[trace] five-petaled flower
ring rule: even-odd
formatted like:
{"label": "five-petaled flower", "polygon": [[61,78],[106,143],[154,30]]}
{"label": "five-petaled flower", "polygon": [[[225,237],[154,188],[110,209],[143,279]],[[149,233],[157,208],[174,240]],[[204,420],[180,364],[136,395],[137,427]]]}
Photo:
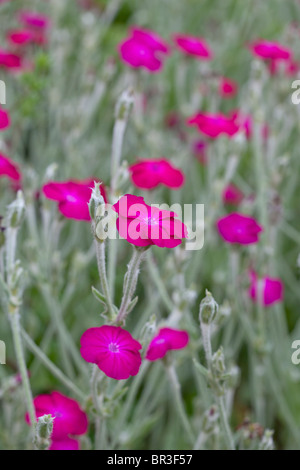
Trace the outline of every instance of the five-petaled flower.
{"label": "five-petaled flower", "polygon": [[144,68],[153,73],[160,71],[163,65],[162,58],[169,53],[169,48],[165,41],[156,33],[152,31],[135,27],[131,28],[131,36],[119,44],[119,53],[123,61],[132,68]]}
{"label": "five-petaled flower", "polygon": [[213,56],[212,52],[205,40],[201,38],[193,36],[181,34],[177,34],[173,36],[173,40],[176,46],[180,51],[189,56],[194,56],[200,59],[210,60]]}
{"label": "five-petaled flower", "polygon": [[[71,180],[64,182],[50,182],[44,185],[42,189],[46,198],[58,201],[58,209],[65,217],[80,220],[90,221],[90,216],[88,206],[95,180],[91,179],[83,180],[84,181]],[[100,187],[101,194],[106,202],[106,196],[104,187],[102,184]]]}
{"label": "five-petaled flower", "polygon": [[143,247],[154,245],[161,247],[173,248],[182,243],[182,239],[187,237],[187,228],[177,217],[176,213],[160,209],[154,206],[149,206],[144,202],[144,198],[129,194],[125,194],[118,202],[112,206],[112,209],[117,212],[119,216],[116,222],[120,236],[124,238],[130,243],[136,246]]}
{"label": "five-petaled flower", "polygon": [[81,347],[80,351],[82,356],[85,361],[96,364],[107,376],[117,380],[127,379],[131,376],[137,375],[141,364],[141,356],[139,351],[142,347],[140,343],[134,339],[128,331],[116,326],[102,325],[104,326],[91,328],[85,331],[81,338]]}
{"label": "five-petaled flower", "polygon": [[153,361],[163,358],[167,353],[168,351],[182,349],[186,347],[189,341],[189,336],[187,332],[183,330],[178,330],[165,327],[159,330],[158,334],[153,338],[148,347],[146,354],[146,359]]}
{"label": "five-petaled flower", "polygon": [[161,184],[173,189],[179,189],[184,183],[184,173],[179,169],[174,167],[168,160],[164,159],[160,160],[156,159],[154,160],[141,160],[129,167],[133,184],[139,188],[146,189],[152,189]]}
{"label": "five-petaled flower", "polygon": [[264,306],[270,306],[275,303],[283,301],[284,290],[284,286],[280,278],[274,278],[266,276],[261,279],[258,278],[257,274],[252,270],[250,274],[251,284],[248,293],[250,298],[255,302],[257,302]]}
{"label": "five-petaled flower", "polygon": [[238,213],[232,213],[221,218],[217,221],[217,227],[221,236],[222,236],[225,241],[229,243],[246,245],[259,242],[259,233],[263,231],[263,228],[258,224],[254,218]]}
{"label": "five-petaled flower", "polygon": [[221,135],[226,135],[230,137],[234,136],[240,129],[240,125],[238,121],[238,117],[236,113],[229,116],[227,116],[221,113],[214,114],[210,113],[206,113],[197,113],[191,117],[187,121],[187,125],[196,125],[199,131],[204,134],[211,138],[217,138]]}
{"label": "five-petaled flower", "polygon": [[[79,436],[84,434],[87,432],[88,424],[87,414],[81,409],[77,401],[68,397],[57,391],[54,391],[49,394],[41,394],[34,399],[34,405],[37,418],[46,414],[50,414],[54,417],[53,430],[51,437],[51,441],[52,441],[50,449],[59,449],[63,450],[74,449],[78,449],[79,445],[77,440],[70,438],[70,436]],[[28,424],[31,424],[28,412],[25,417]]]}

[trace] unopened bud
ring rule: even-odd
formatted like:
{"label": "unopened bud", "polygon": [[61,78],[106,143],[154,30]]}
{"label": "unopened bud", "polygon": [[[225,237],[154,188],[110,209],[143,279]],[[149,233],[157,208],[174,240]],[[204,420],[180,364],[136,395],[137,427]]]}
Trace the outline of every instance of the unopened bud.
{"label": "unopened bud", "polygon": [[212,368],[216,376],[220,377],[224,374],[226,369],[225,366],[225,362],[223,348],[222,346],[213,354],[212,359]]}
{"label": "unopened bud", "polygon": [[211,293],[207,290],[206,291],[206,297],[201,301],[200,306],[199,319],[201,323],[210,324],[212,324],[216,319],[218,312],[218,305],[216,301],[214,299]]}
{"label": "unopened bud", "polygon": [[20,226],[23,220],[23,219],[25,212],[25,203],[22,191],[19,190],[17,193],[17,197],[7,208],[7,226],[12,228],[16,228]]}
{"label": "unopened bud", "polygon": [[104,215],[105,211],[105,202],[103,196],[101,195],[100,188],[101,183],[94,182],[94,186],[89,203],[88,203],[90,215],[92,220],[94,220]]}
{"label": "unopened bud", "polygon": [[36,448],[40,450],[46,450],[48,449],[50,444],[50,440],[53,430],[53,423],[55,418],[50,415],[44,415],[40,417],[39,416],[37,423],[35,433],[35,440],[34,440]]}

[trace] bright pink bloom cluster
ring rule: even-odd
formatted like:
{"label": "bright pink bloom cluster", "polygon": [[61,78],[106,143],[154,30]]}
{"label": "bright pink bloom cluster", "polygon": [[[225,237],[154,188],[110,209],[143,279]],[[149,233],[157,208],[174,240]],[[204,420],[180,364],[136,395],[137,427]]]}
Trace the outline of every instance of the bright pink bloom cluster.
{"label": "bright pink bloom cluster", "polygon": [[259,242],[259,233],[263,231],[263,228],[258,224],[254,218],[238,213],[233,213],[221,218],[217,222],[217,227],[220,234],[226,242],[231,243],[235,243],[245,245]]}
{"label": "bright pink bloom cluster", "polygon": [[253,270],[250,275],[251,279],[251,284],[249,290],[249,295],[252,300],[256,302],[260,302],[264,306],[269,306],[275,303],[283,301],[284,290],[284,286],[282,282],[279,278],[265,277],[262,279],[258,279],[257,275]]}
{"label": "bright pink bloom cluster", "polygon": [[[95,180],[91,179],[83,180],[84,181],[71,180],[64,182],[50,182],[44,185],[42,189],[46,198],[58,201],[58,209],[65,217],[80,220],[90,221],[90,216],[88,206]],[[106,203],[106,196],[104,187],[101,184],[100,189],[101,193]]]}
{"label": "bright pink bloom cluster", "polygon": [[223,203],[225,204],[232,205],[239,205],[243,199],[244,198],[244,194],[243,193],[239,188],[232,184],[228,184],[230,185],[226,186],[222,194]]}
{"label": "bright pink bloom cluster", "polygon": [[230,137],[234,136],[240,129],[240,125],[238,121],[238,117],[236,113],[232,115],[228,116],[221,113],[214,114],[210,113],[198,113],[193,116],[187,120],[187,124],[191,126],[196,125],[199,131],[204,134],[211,138],[217,138],[221,135],[226,135]]}
{"label": "bright pink bloom cluster", "polygon": [[193,36],[188,35],[176,34],[173,38],[176,46],[180,51],[189,56],[194,56],[200,59],[210,60],[213,56],[212,52],[204,39]]}
{"label": "bright pink bloom cluster", "polygon": [[163,358],[167,353],[168,351],[182,349],[186,347],[189,341],[189,336],[187,332],[183,330],[179,330],[168,328],[163,328],[159,330],[158,335],[155,336],[150,343],[146,355],[146,359],[153,361]]}
{"label": "bright pink bloom cluster", "polygon": [[8,112],[0,108],[0,130],[4,130],[10,126],[10,117]]}
{"label": "bright pink bloom cluster", "polygon": [[21,174],[19,170],[17,165],[11,160],[9,158],[2,154],[0,154],[0,176],[6,176],[10,179],[17,182],[20,182],[21,178]]}
{"label": "bright pink bloom cluster", "polygon": [[[34,404],[37,418],[46,414],[50,414],[55,418],[53,426],[53,432],[51,438],[52,443],[51,444],[50,450],[79,450],[79,441],[69,436],[78,436],[87,433],[88,421],[86,413],[82,411],[78,403],[74,400],[64,395],[57,391],[54,391],[50,394],[44,394],[37,396],[34,400]],[[25,418],[28,423],[30,423],[28,412]]]}
{"label": "bright pink bloom cluster", "polygon": [[111,207],[120,215],[116,221],[118,233],[129,242],[136,246],[144,247],[154,245],[161,247],[173,248],[181,244],[183,238],[187,238],[187,228],[180,220],[176,219],[177,215],[173,212],[159,209],[153,206],[149,206],[144,202],[144,198],[127,194]]}
{"label": "bright pink bloom cluster", "polygon": [[88,362],[96,364],[107,376],[117,380],[127,379],[131,376],[135,376],[138,372],[141,364],[141,356],[139,351],[142,347],[140,343],[133,338],[129,332],[120,327],[104,325],[100,327],[91,328],[85,331],[81,338],[81,347],[80,351],[83,358]]}
{"label": "bright pink bloom cluster", "polygon": [[144,68],[151,72],[158,72],[162,67],[162,57],[169,53],[169,47],[161,37],[156,33],[152,31],[135,27],[131,29],[131,36],[124,41],[119,46],[119,52],[122,59],[128,66],[135,68]]}
{"label": "bright pink bloom cluster", "polygon": [[173,189],[180,188],[184,183],[184,175],[182,171],[176,168],[166,159],[156,160],[140,160],[135,164],[130,166],[129,170],[131,174],[131,179],[134,185],[143,189],[152,189],[161,184]]}
{"label": "bright pink bloom cluster", "polygon": [[50,24],[50,20],[47,16],[37,12],[31,11],[22,11],[19,13],[19,17],[20,21],[24,26],[40,30],[44,30],[48,28]]}

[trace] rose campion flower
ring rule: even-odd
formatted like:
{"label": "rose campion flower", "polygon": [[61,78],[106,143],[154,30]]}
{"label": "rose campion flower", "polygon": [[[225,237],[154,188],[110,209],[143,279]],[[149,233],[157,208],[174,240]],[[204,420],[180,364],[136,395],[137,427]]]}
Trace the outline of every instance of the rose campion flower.
{"label": "rose campion flower", "polygon": [[292,57],[292,53],[290,49],[289,49],[277,42],[265,40],[258,40],[249,45],[250,50],[254,56],[258,57],[265,60],[288,60]]}
{"label": "rose campion flower", "polygon": [[80,351],[82,356],[85,361],[96,364],[107,376],[117,380],[122,380],[127,379],[131,376],[137,375],[141,364],[141,356],[139,350],[143,348],[140,343],[133,338],[129,332],[120,327],[105,325],[104,326],[91,328],[85,331],[81,338],[81,347]]}
{"label": "rose campion flower", "polygon": [[[95,180],[91,179],[83,180],[84,181],[71,180],[64,182],[50,182],[44,185],[42,189],[46,198],[54,200],[58,202],[58,209],[65,217],[80,220],[90,221],[90,216],[88,206]],[[101,194],[106,202],[107,201],[104,187],[101,184],[100,189]]]}
{"label": "rose campion flower", "polygon": [[259,242],[259,233],[263,231],[263,228],[258,224],[254,218],[238,213],[232,213],[221,218],[217,221],[217,227],[220,234],[226,242],[231,243],[235,243],[245,245]]}
{"label": "rose campion flower", "polygon": [[204,39],[188,35],[178,34],[173,36],[173,40],[176,46],[180,51],[189,56],[194,56],[200,59],[211,60],[213,56],[212,52]]}
{"label": "rose campion flower", "polygon": [[21,179],[21,174],[19,170],[17,165],[11,160],[9,158],[2,154],[0,154],[0,177],[5,176],[14,181],[19,182]]}
{"label": "rose campion flower", "polygon": [[21,57],[21,56],[6,50],[0,49],[0,68],[5,68],[5,69],[14,71],[15,70],[19,70],[23,68],[23,61]]}
{"label": "rose campion flower", "polygon": [[244,194],[243,193],[239,188],[232,184],[228,184],[230,185],[226,186],[222,194],[223,203],[225,204],[234,205],[239,205],[243,199],[244,198]]}
{"label": "rose campion flower", "polygon": [[135,27],[131,29],[131,36],[119,44],[118,49],[122,60],[128,65],[133,68],[144,68],[153,73],[160,71],[163,65],[162,60],[163,55],[169,53],[169,49],[168,46],[159,35],[152,31]]}
{"label": "rose campion flower", "polygon": [[52,440],[49,450],[56,450],[54,451],[61,450],[79,450],[79,441],[76,439],[65,437],[64,439],[56,440]]}
{"label": "rose campion flower", "polygon": [[[77,436],[85,434],[88,428],[88,421],[86,413],[81,409],[77,401],[68,397],[57,391],[54,391],[49,394],[42,394],[34,398],[34,405],[37,418],[46,414],[51,414],[55,419],[53,425],[53,432],[51,436],[52,444],[51,446],[53,450],[57,446],[59,447],[63,441],[71,448],[72,444],[75,447],[75,443],[69,442],[75,439],[69,439],[69,435],[73,435]],[[31,424],[28,412],[25,417],[28,424]],[[78,443],[77,440],[76,449],[78,444]]]}
{"label": "rose campion flower", "polygon": [[146,189],[152,189],[161,184],[173,189],[179,189],[184,183],[184,175],[182,171],[176,168],[166,159],[162,159],[160,160],[141,160],[129,167],[133,184],[139,188]]}
{"label": "rose campion flower", "polygon": [[146,359],[153,361],[163,358],[167,353],[168,351],[182,349],[186,347],[189,341],[189,336],[187,332],[183,330],[179,330],[168,328],[163,328],[159,330],[158,335],[153,338],[148,347],[146,355]]}
{"label": "rose campion flower", "polygon": [[8,40],[11,44],[19,46],[26,45],[34,41],[34,35],[32,31],[24,29],[20,29],[18,30],[14,30],[10,31],[7,35]]}
{"label": "rose campion flower", "polygon": [[192,148],[192,152],[197,160],[203,165],[205,166],[207,163],[207,150],[208,144],[206,141],[202,140],[198,140],[194,142]]}
{"label": "rose campion flower", "polygon": [[176,219],[177,215],[173,212],[159,209],[153,206],[149,206],[145,203],[144,198],[129,194],[125,194],[118,202],[112,206],[112,209],[117,212],[119,216],[116,222],[118,231],[121,237],[126,239],[130,243],[136,246],[143,247],[154,245],[161,247],[173,248],[182,243],[182,239],[187,237],[187,228],[180,220]]}
{"label": "rose campion flower", "polygon": [[237,85],[234,81],[224,77],[220,80],[219,88],[219,92],[220,96],[224,98],[228,98],[232,97],[236,94],[237,90]]}
{"label": "rose campion flower", "polygon": [[10,117],[8,112],[0,108],[0,131],[3,130],[7,129],[10,125]]}
{"label": "rose campion flower", "polygon": [[231,137],[235,135],[239,131],[240,127],[239,123],[237,121],[237,115],[235,114],[227,117],[226,115],[219,113],[215,114],[209,113],[198,113],[193,116],[187,120],[187,125],[191,126],[196,125],[199,131],[204,134],[211,138],[217,138],[222,134]]}
{"label": "rose campion flower", "polygon": [[37,12],[31,11],[21,11],[19,14],[19,19],[21,23],[27,27],[33,28],[34,29],[43,30],[47,29],[50,25],[50,21],[48,17],[47,16]]}
{"label": "rose campion flower", "polygon": [[264,277],[263,279],[258,279],[257,274],[253,271],[250,273],[251,283],[248,293],[251,299],[255,302],[259,302],[264,306],[269,306],[274,304],[283,300],[284,290],[284,286],[282,282],[279,278]]}

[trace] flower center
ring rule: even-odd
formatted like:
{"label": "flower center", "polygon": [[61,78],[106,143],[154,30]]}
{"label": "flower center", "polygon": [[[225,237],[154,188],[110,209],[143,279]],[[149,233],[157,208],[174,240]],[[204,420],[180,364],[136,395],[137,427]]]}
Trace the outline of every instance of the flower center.
{"label": "flower center", "polygon": [[108,350],[114,353],[118,353],[119,351],[119,346],[115,343],[110,343],[108,347],[110,349]]}
{"label": "flower center", "polygon": [[77,200],[78,199],[74,196],[69,194],[66,196],[66,200],[69,202],[76,202]]}
{"label": "flower center", "polygon": [[143,220],[145,221],[147,225],[158,225],[158,220],[153,217],[154,218],[150,217],[147,217]]}

